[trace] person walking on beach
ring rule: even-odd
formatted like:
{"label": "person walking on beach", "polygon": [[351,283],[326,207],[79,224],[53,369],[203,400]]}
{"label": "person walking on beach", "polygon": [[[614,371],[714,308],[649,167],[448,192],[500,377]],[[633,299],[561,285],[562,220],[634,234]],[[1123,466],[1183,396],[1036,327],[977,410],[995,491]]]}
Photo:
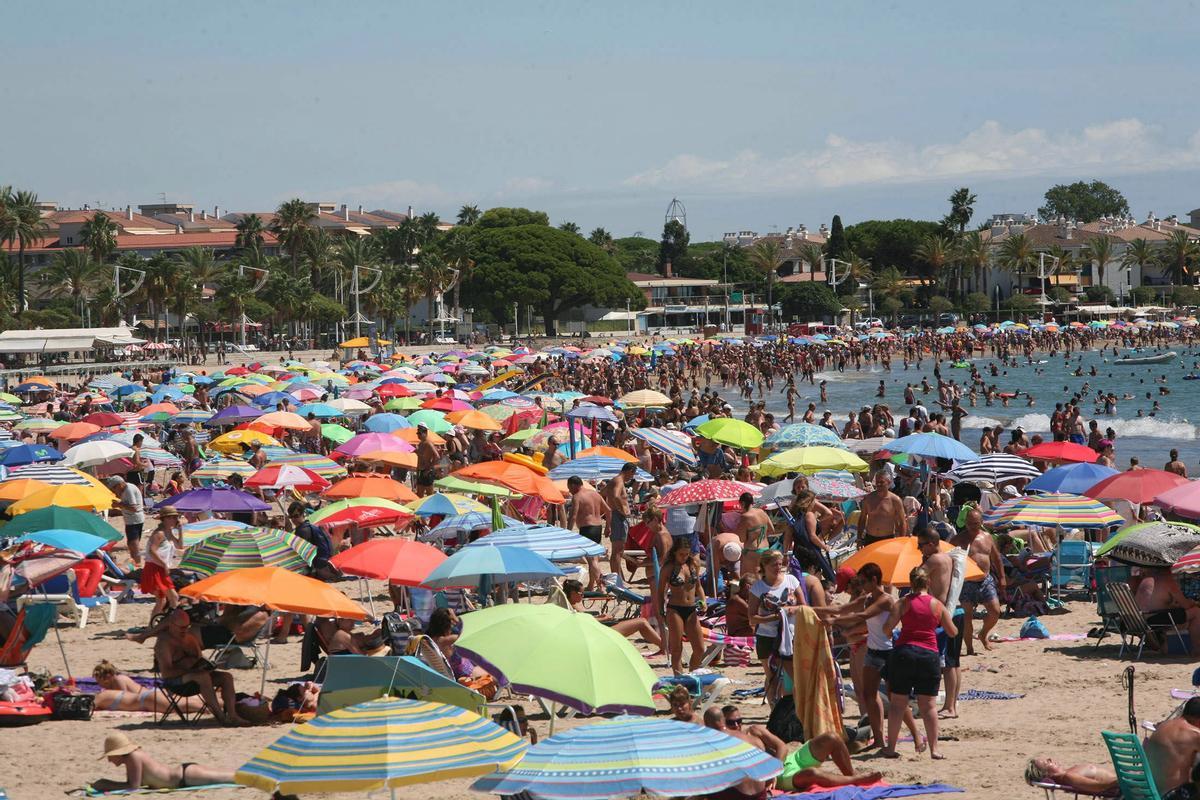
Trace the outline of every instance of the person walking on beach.
{"label": "person walking on beach", "polygon": [[891,492],[892,480],[888,472],[882,469],[874,476],[874,490],[862,498],[860,505],[859,534],[861,547],[881,540],[898,536],[905,536],[908,532],[905,512],[899,496]]}
{"label": "person walking on beach", "polygon": [[983,581],[964,581],[960,596],[960,602],[964,611],[964,640],[968,655],[974,655],[973,636],[973,618],[976,605],[983,605],[986,613],[979,635],[980,641],[984,649],[991,650],[989,635],[1000,618],[1001,606],[999,598],[1006,593],[1006,581],[1001,558],[996,548],[992,535],[983,528],[982,515],[976,508],[969,508],[966,515],[965,529],[955,535],[951,542],[954,546],[963,548],[984,574]]}
{"label": "person walking on beach", "polygon": [[636,464],[626,462],[622,467],[619,473],[607,483],[601,495],[609,510],[607,530],[611,541],[610,570],[623,580],[622,560],[629,529],[629,517],[631,513],[627,487],[627,481],[632,479],[636,472]]}

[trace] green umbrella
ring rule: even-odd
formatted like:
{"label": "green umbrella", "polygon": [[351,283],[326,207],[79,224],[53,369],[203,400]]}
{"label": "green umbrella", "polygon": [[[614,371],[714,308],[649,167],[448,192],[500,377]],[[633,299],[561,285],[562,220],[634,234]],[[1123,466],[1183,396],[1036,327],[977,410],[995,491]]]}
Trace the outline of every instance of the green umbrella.
{"label": "green umbrella", "polygon": [[423,401],[419,398],[415,397],[395,397],[388,400],[384,405],[384,409],[390,411],[406,411],[420,409]]}
{"label": "green umbrella", "polygon": [[110,542],[122,540],[123,536],[112,526],[95,514],[71,508],[52,505],[19,516],[0,528],[0,536],[15,538],[27,533],[55,529],[76,531],[96,535]]}
{"label": "green umbrella", "polygon": [[509,444],[522,444],[542,432],[540,428],[534,427],[520,430],[506,437],[503,441]]}
{"label": "green umbrella", "polygon": [[178,568],[208,575],[245,568],[278,567],[295,571],[303,570],[310,566],[316,553],[315,546],[289,532],[271,528],[247,528],[212,535],[186,550]]}
{"label": "green umbrella", "polygon": [[742,450],[750,450],[755,449],[762,445],[764,437],[760,430],[746,422],[730,418],[712,419],[696,428],[696,434],[721,444]]}
{"label": "green umbrella", "polygon": [[350,430],[339,424],[329,423],[321,424],[321,430],[323,438],[327,439],[337,444],[341,444],[353,438],[355,434]]}
{"label": "green umbrella", "polygon": [[448,432],[453,429],[453,425],[445,420],[444,413],[431,409],[423,409],[410,414],[407,419],[415,426],[423,425],[428,429],[439,434]]}
{"label": "green umbrella", "polygon": [[503,487],[464,479],[451,475],[438,479],[434,484],[436,488],[448,491],[466,494],[506,497],[513,496],[513,492]]}
{"label": "green umbrella", "polygon": [[318,713],[326,714],[337,709],[387,696],[396,696],[456,706],[477,713],[485,712],[485,700],[483,696],[449,678],[445,677],[415,658],[408,656],[395,657],[389,656],[339,655],[328,657],[318,707]]}
{"label": "green umbrella", "polygon": [[484,609],[463,616],[463,633],[455,644],[491,672],[507,680],[515,693],[526,693],[566,705],[587,714],[632,713],[653,715],[655,708],[650,689],[658,678],[638,650],[623,636],[587,614],[567,610],[553,604],[531,605],[508,604]]}

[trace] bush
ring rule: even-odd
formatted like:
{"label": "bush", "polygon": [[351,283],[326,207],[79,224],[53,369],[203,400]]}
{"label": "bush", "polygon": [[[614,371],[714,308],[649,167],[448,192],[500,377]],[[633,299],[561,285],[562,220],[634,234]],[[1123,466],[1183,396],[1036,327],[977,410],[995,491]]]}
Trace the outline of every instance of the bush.
{"label": "bush", "polygon": [[929,310],[935,314],[939,314],[950,311],[954,308],[954,303],[942,295],[936,295],[930,298],[928,305]]}
{"label": "bush", "polygon": [[1072,293],[1062,286],[1054,286],[1049,291],[1048,296],[1057,303],[1064,304],[1070,302],[1073,298]]}
{"label": "bush", "polygon": [[972,292],[966,296],[962,304],[964,312],[971,313],[980,313],[988,311],[991,305],[988,296],[981,292]]}
{"label": "bush", "polygon": [[1157,299],[1158,293],[1153,287],[1145,286],[1139,286],[1132,289],[1130,294],[1134,304],[1139,306],[1153,304]]}
{"label": "bush", "polygon": [[1200,305],[1200,289],[1189,286],[1179,286],[1174,288],[1171,297],[1172,303],[1177,306],[1195,306]]}
{"label": "bush", "polygon": [[1007,302],[1007,307],[1016,314],[1025,315],[1032,311],[1036,306],[1035,301],[1027,295],[1018,293],[1011,296]]}
{"label": "bush", "polygon": [[1087,301],[1091,303],[1113,303],[1115,299],[1115,295],[1110,287],[1102,285],[1087,287],[1084,292]]}

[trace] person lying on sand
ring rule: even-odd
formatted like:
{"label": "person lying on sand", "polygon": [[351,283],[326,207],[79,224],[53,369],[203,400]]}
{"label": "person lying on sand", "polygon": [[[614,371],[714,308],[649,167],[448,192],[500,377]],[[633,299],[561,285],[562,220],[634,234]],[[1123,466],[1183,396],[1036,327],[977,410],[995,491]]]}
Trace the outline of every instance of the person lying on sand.
{"label": "person lying on sand", "polygon": [[234,775],[232,771],[222,771],[191,762],[184,762],[175,766],[168,766],[155,759],[121,732],[112,732],[105,737],[102,757],[114,765],[125,767],[126,777],[124,782],[104,780],[94,783],[94,787],[103,791],[113,791],[119,789],[169,789],[233,783]]}
{"label": "person lying on sand", "polygon": [[[109,661],[103,659],[95,666],[92,675],[101,688],[95,699],[95,708],[101,711],[162,712],[169,708],[169,700],[161,689],[143,687],[128,675],[121,672]],[[179,704],[184,714],[198,712],[204,707],[203,698],[197,696],[179,698]]]}
{"label": "person lying on sand", "polygon": [[1116,794],[1118,789],[1117,775],[1109,764],[1084,763],[1066,767],[1047,757],[1036,757],[1028,762],[1024,775],[1026,782],[1032,785],[1039,783],[1052,783],[1068,787],[1077,791],[1096,794]]}

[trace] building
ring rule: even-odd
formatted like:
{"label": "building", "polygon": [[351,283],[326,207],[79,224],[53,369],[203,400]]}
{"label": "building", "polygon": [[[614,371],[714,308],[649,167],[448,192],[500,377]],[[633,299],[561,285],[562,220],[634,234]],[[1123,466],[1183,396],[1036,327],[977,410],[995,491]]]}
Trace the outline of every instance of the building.
{"label": "building", "polygon": [[747,248],[761,242],[777,242],[782,263],[777,271],[778,281],[786,283],[827,280],[824,261],[812,264],[811,246],[824,247],[828,240],[829,230],[823,223],[817,231],[810,231],[804,223],[794,227],[788,227],[783,234],[776,233],[761,235],[753,231],[728,232],[723,235],[723,240],[726,245]]}

